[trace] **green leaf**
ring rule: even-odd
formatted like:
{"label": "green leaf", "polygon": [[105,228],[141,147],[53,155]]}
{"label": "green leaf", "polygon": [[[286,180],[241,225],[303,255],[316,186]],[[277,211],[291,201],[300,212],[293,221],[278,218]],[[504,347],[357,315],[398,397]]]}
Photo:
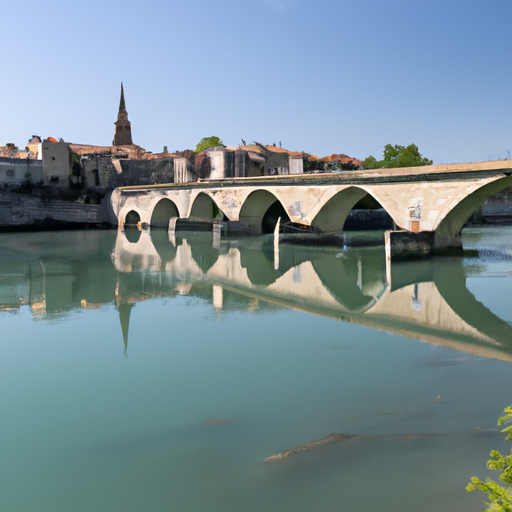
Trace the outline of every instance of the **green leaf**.
{"label": "green leaf", "polygon": [[[495,450],[490,451],[491,460],[487,461],[487,468],[501,472],[499,479],[507,485],[501,485],[491,480],[483,482],[477,477],[472,477],[470,483],[466,486],[466,490],[470,492],[477,489],[487,494],[490,503],[487,504],[487,510],[492,511],[512,512],[512,450],[510,455],[506,456]],[[512,405],[504,409],[504,415],[498,419],[498,426],[512,422]],[[512,439],[512,424],[502,429],[502,432],[507,433],[506,439]]]}

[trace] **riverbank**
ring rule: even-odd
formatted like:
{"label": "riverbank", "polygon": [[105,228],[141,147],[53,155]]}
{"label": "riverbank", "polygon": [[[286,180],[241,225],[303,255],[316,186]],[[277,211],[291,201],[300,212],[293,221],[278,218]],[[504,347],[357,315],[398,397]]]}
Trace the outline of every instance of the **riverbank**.
{"label": "riverbank", "polygon": [[29,194],[5,190],[0,192],[0,231],[20,231],[29,230],[34,231],[52,229],[62,229],[94,227],[99,227],[105,224],[102,213],[105,205],[97,204],[88,204],[84,202],[67,200],[60,198],[45,197]]}

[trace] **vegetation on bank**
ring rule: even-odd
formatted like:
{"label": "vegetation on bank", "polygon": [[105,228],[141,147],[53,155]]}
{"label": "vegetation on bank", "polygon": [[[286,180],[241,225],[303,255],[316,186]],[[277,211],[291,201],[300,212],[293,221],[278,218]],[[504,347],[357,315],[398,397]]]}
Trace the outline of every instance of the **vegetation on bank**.
{"label": "vegetation on bank", "polygon": [[376,160],[376,158],[371,155],[366,158],[361,165],[363,169],[391,168],[423,166],[428,165],[432,165],[432,161],[422,156],[418,148],[414,143],[407,146],[395,145],[387,144],[384,149],[382,160]]}
{"label": "vegetation on bank", "polygon": [[196,149],[194,151],[196,154],[206,149],[214,147],[225,147],[224,143],[223,142],[219,137],[215,136],[209,136],[211,137],[206,137],[202,138],[200,142],[196,145]]}
{"label": "vegetation on bank", "polygon": [[[489,469],[501,472],[499,480],[506,485],[502,485],[492,480],[481,481],[478,477],[473,477],[466,488],[467,491],[479,490],[487,494],[489,501],[487,504],[487,510],[491,511],[512,512],[512,449],[510,455],[503,455],[494,449],[490,454],[491,459],[487,463],[488,470]],[[500,417],[497,425],[510,424],[501,431],[507,433],[506,440],[512,440],[512,405],[504,409],[504,416]]]}

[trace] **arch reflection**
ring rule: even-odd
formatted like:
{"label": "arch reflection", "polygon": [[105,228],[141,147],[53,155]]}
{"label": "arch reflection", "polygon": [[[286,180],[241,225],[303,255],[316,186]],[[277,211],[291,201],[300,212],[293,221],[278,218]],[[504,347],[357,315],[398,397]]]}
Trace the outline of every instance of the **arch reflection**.
{"label": "arch reflection", "polygon": [[267,309],[287,307],[358,324],[479,355],[512,361],[512,327],[479,302],[467,288],[464,261],[457,258],[388,263],[382,248],[350,248],[346,250],[280,243],[277,254],[271,237],[258,237],[235,240],[221,239],[213,233],[172,235],[165,230],[140,230],[138,240],[130,240],[125,232],[97,231],[51,233],[51,244],[46,233],[33,234],[30,244],[18,250],[0,244],[0,312],[15,314],[27,306],[33,316],[44,319],[64,316],[74,309],[92,309],[115,306],[119,314],[120,338],[128,344],[130,320],[137,314],[136,303],[149,299],[191,294],[211,304],[216,311]]}
{"label": "arch reflection", "polygon": [[[167,262],[163,273],[168,276],[186,276],[191,289],[220,287],[247,299],[258,300],[267,304],[293,308],[356,323],[483,356],[512,360],[512,327],[479,302],[467,289],[463,259],[387,262],[383,248],[350,248],[342,251],[333,249],[280,244],[277,266],[271,238],[267,237],[245,239],[236,241],[225,240],[215,249],[212,236],[185,235],[176,249],[176,259]],[[123,233],[119,231],[116,249],[126,247],[122,242]],[[122,249],[114,262],[126,259]],[[116,268],[122,272],[127,272],[116,263]],[[220,308],[230,309],[228,304]],[[147,250],[141,244],[141,251]]]}

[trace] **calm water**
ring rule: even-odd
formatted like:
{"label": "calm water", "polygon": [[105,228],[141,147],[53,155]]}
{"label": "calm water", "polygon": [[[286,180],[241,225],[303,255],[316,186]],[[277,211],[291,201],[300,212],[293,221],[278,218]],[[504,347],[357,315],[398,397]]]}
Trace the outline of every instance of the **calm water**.
{"label": "calm water", "polygon": [[[469,229],[464,235],[465,247],[479,250],[479,256],[386,265],[383,249],[330,249],[302,248],[281,244],[276,254],[272,239],[217,240],[211,234],[170,237],[165,233],[94,231],[0,235],[0,510],[8,512],[192,511],[482,511],[484,496],[463,490],[471,475],[486,476],[485,463],[492,448],[508,450],[495,420],[512,400],[512,228]],[[332,433],[347,433],[359,436],[305,450],[279,460],[263,462],[269,456],[322,438]]]}

